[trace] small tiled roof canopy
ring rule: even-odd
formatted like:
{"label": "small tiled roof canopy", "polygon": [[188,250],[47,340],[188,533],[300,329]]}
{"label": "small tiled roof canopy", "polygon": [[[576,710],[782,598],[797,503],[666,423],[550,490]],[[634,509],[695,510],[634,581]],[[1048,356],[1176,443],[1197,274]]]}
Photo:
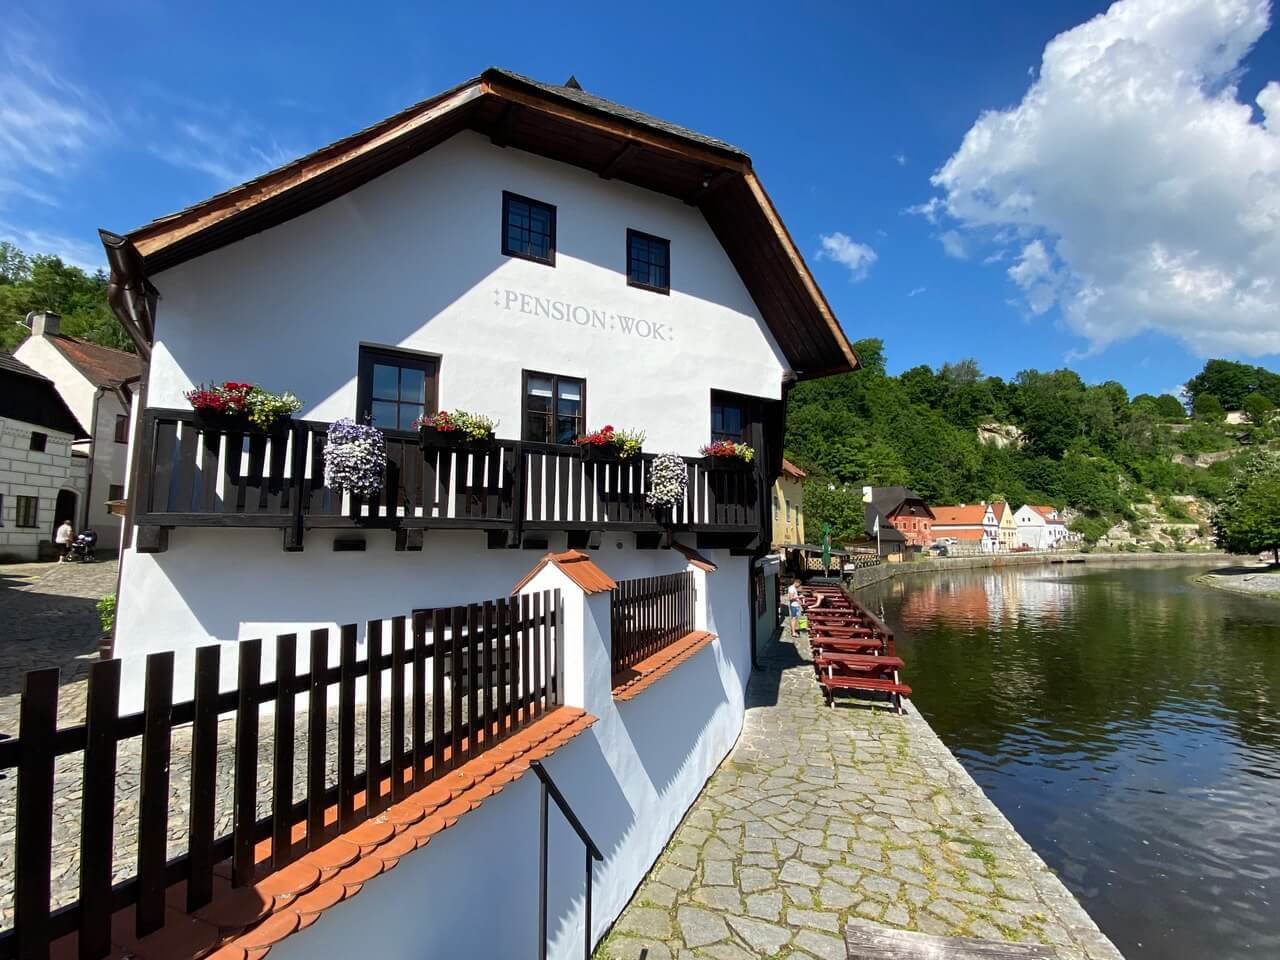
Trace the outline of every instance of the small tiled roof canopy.
{"label": "small tiled roof canopy", "polygon": [[554,564],[573,582],[587,594],[592,594],[610,591],[616,586],[615,581],[596,565],[589,554],[578,550],[569,550],[559,553],[546,553],[534,566],[511,590],[511,594],[519,593],[547,564]]}
{"label": "small tiled roof canopy", "polygon": [[200,203],[122,235],[100,230],[111,272],[108,300],[145,358],[150,353],[158,291],[149,278],[189,260],[297,217],[353,190],[467,129],[483,133],[497,145],[514,147],[677,198],[700,209],[739,274],[793,372],[801,380],[857,369],[859,360],[754,171],[749,156],[732,145],[595,96],[574,85],[545,84],[493,67],[483,74],[341,140]]}
{"label": "small tiled roof canopy", "polygon": [[697,568],[709,573],[714,572],[718,569],[717,565],[693,548],[679,543],[673,543],[672,548],[683,555],[690,564]]}
{"label": "small tiled roof canopy", "polygon": [[803,479],[807,477],[807,473],[783,457],[782,464],[782,473],[790,477],[797,479]]}
{"label": "small tiled roof canopy", "polygon": [[52,381],[7,353],[0,351],[0,418],[10,418],[72,435],[76,440],[89,437],[57,391]]}

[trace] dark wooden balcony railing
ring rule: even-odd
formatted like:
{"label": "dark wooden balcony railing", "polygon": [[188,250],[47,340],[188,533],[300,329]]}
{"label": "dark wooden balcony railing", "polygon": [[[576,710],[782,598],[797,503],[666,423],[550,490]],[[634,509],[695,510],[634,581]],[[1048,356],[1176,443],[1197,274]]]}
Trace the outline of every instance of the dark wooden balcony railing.
{"label": "dark wooden balcony railing", "polygon": [[578,447],[505,440],[484,451],[422,450],[417,432],[385,430],[388,460],[384,487],[379,496],[365,500],[331,490],[324,483],[324,448],[328,423],[297,420],[275,434],[206,427],[189,411],[151,409],[143,415],[138,453],[142,460],[134,503],[140,551],[164,550],[169,527],[234,526],[283,529],[286,549],[300,549],[305,528],[389,528],[397,531],[397,549],[420,549],[423,529],[463,528],[489,530],[491,546],[515,546],[553,531],[566,531],[582,542],[605,530],[651,534],[686,531],[730,538],[726,545],[746,545],[762,532],[763,477],[760,471],[707,471],[699,458],[687,458],[688,484],[685,500],[663,517],[645,502],[647,475],[655,455],[646,454],[621,463],[584,462]]}

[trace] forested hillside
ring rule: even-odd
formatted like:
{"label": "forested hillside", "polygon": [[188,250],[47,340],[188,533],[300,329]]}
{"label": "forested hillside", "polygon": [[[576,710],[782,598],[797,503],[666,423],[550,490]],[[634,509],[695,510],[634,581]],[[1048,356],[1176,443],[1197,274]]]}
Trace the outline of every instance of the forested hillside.
{"label": "forested hillside", "polygon": [[[1176,396],[1130,395],[1118,381],[1088,386],[1072,370],[1024,371],[1010,381],[983,375],[975,361],[965,360],[936,369],[921,365],[896,376],[887,376],[881,341],[864,339],[855,346],[864,368],[856,373],[799,384],[789,395],[785,449],[789,459],[811,472],[805,507],[809,518],[832,522],[839,536],[857,534],[862,524],[861,484],[907,484],[934,504],[1000,499],[1067,506],[1081,513],[1075,527],[1092,541],[1116,523],[1145,524],[1149,519],[1133,505],[1155,501],[1170,521],[1191,519],[1175,495],[1194,495],[1214,502],[1226,491],[1236,454],[1280,436],[1273,410],[1280,397],[1280,377],[1260,368],[1214,360],[1187,385],[1197,413],[1191,418]],[[979,440],[979,427],[988,423],[1017,428],[989,430],[988,436],[1010,436],[1006,446]],[[1251,423],[1228,425],[1226,409],[1250,409]],[[1187,465],[1197,454],[1230,453],[1209,467]]]}
{"label": "forested hillside", "polygon": [[63,332],[94,342],[132,352],[134,347],[106,303],[107,276],[103,270],[90,275],[77,267],[68,265],[56,256],[28,255],[8,242],[0,242],[0,350],[11,353],[29,333],[22,324],[28,312],[46,310],[61,314]]}

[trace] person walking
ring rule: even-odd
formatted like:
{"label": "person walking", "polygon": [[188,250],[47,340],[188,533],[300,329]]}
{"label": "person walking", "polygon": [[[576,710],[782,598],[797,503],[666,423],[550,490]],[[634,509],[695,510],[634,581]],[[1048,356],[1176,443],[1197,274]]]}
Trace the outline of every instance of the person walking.
{"label": "person walking", "polygon": [[60,563],[67,559],[71,544],[74,538],[74,531],[70,519],[65,519],[57,529],[55,535],[55,544],[59,547],[60,553],[58,562]]}
{"label": "person walking", "polygon": [[798,621],[802,611],[802,604],[800,592],[800,579],[794,579],[787,592],[787,599],[789,611],[790,627],[790,636],[793,641],[798,633]]}

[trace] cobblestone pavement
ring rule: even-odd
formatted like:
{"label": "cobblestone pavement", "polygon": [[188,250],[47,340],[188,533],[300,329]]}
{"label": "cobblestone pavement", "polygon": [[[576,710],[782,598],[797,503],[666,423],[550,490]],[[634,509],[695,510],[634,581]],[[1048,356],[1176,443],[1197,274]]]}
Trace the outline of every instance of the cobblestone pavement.
{"label": "cobblestone pavement", "polygon": [[856,916],[900,928],[936,934],[1035,941],[1056,945],[1065,960],[1119,960],[1119,954],[1060,882],[999,813],[914,709],[904,718],[882,707],[843,699],[834,710],[824,707],[807,659],[807,641],[797,648],[782,640],[750,680],[745,726],[738,744],[711,779],[596,955],[597,960],[664,960],[778,958],[845,958],[842,934],[845,919]]}
{"label": "cobblestone pavement", "polygon": [[83,719],[85,700],[85,679],[89,666],[97,659],[101,631],[96,601],[115,591],[117,572],[116,560],[89,564],[55,563],[0,565],[0,734],[12,736],[17,732],[22,675],[27,671],[55,666],[63,669],[63,689],[60,694],[59,722],[63,725]]}

